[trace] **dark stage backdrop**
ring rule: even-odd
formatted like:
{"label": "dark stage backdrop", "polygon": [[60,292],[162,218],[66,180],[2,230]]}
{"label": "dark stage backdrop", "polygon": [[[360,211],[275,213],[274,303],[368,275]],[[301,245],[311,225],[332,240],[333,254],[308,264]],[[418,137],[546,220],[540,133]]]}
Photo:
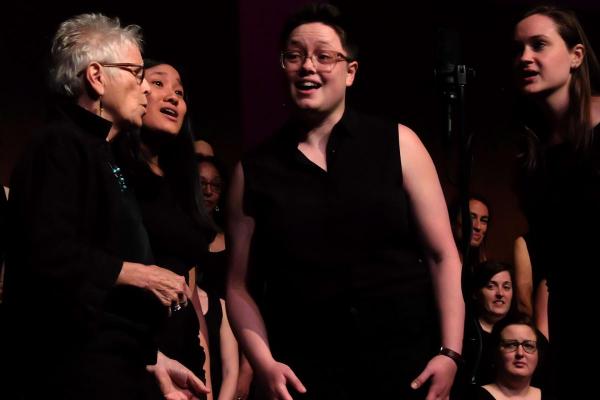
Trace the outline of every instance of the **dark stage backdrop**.
{"label": "dark stage backdrop", "polygon": [[[145,54],[154,58],[173,60],[183,68],[196,132],[214,144],[217,152],[230,166],[244,150],[253,146],[274,131],[286,117],[283,76],[278,63],[278,42],[280,29],[286,15],[308,0],[234,0],[162,3],[155,5],[121,0],[97,1],[81,0],[75,6],[55,2],[41,10],[36,3],[26,1],[4,7],[0,17],[0,75],[3,79],[0,100],[0,181],[6,185],[12,166],[35,128],[42,124],[45,108],[44,82],[47,66],[46,59],[52,35],[61,21],[78,13],[96,11],[121,18],[124,23],[136,23],[143,27],[147,44]],[[476,76],[468,84],[468,128],[474,135],[473,190],[491,199],[493,211],[489,241],[492,257],[510,260],[513,239],[527,228],[516,207],[516,201],[510,191],[510,167],[514,155],[509,53],[511,16],[521,7],[532,2],[523,0],[483,0],[475,3],[463,1],[443,1],[391,2],[384,0],[334,1],[353,23],[361,46],[360,65],[356,84],[350,91],[350,103],[367,112],[393,118],[413,128],[420,136],[432,154],[449,201],[456,195],[456,143],[444,144],[442,140],[440,103],[433,76],[437,29],[442,26],[456,30],[461,40],[463,61],[476,70]],[[593,43],[600,47],[600,37],[596,22],[600,16],[600,2],[579,0],[557,2],[575,8]]]}

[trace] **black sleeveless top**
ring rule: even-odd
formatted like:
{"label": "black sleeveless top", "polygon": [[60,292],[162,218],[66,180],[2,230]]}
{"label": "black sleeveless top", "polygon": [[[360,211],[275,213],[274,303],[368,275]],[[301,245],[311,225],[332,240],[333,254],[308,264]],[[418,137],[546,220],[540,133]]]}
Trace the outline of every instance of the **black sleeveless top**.
{"label": "black sleeveless top", "polygon": [[263,291],[261,310],[267,326],[271,347],[276,357],[293,353],[304,360],[313,351],[318,358],[318,349],[326,346],[328,354],[340,348],[340,354],[359,339],[387,343],[386,336],[393,346],[421,347],[410,343],[411,338],[429,338],[437,334],[434,300],[428,268],[424,262],[411,215],[409,202],[403,187],[397,124],[347,111],[331,133],[326,151],[328,171],[324,171],[306,158],[296,147],[301,140],[301,126],[291,120],[282,130],[242,162],[245,178],[244,211],[256,221],[250,256],[250,271],[261,279]]}

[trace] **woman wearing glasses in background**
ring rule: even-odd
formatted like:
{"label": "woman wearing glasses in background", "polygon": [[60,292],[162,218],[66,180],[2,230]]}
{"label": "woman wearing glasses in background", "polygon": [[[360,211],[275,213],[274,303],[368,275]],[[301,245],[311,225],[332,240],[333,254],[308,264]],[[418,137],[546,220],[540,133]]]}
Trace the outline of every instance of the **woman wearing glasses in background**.
{"label": "woman wearing glasses in background", "polygon": [[[460,284],[460,261],[452,236],[446,206],[433,163],[415,133],[407,127],[370,118],[349,110],[345,105],[346,89],[353,84],[358,66],[354,47],[337,9],[329,5],[312,5],[290,18],[283,31],[281,59],[294,109],[291,119],[279,133],[236,167],[231,188],[229,219],[231,261],[227,297],[232,325],[269,399],[290,399],[293,391],[305,393],[301,398],[317,399],[414,398],[447,398],[461,356],[464,310]],[[263,281],[259,302],[253,300],[246,286],[249,272]]]}
{"label": "woman wearing glasses in background", "polygon": [[7,261],[5,303],[10,319],[4,327],[10,335],[10,348],[1,354],[18,356],[2,362],[9,367],[9,383],[14,391],[5,398],[114,399],[158,399],[163,397],[145,366],[155,373],[165,396],[176,394],[175,385],[185,393],[206,391],[201,381],[180,364],[157,352],[155,337],[158,328],[168,315],[170,307],[186,303],[187,290],[183,277],[155,265],[146,232],[130,188],[114,158],[109,144],[123,131],[141,127],[150,88],[144,74],[139,26],[121,27],[118,20],[98,14],[83,14],[63,22],[55,35],[52,48],[51,82],[59,98],[54,118],[35,140],[13,172],[9,205],[9,229],[11,233]]}
{"label": "woman wearing glasses in background", "polygon": [[528,316],[515,316],[506,318],[494,325],[492,332],[492,345],[495,352],[496,377],[493,383],[484,385],[477,390],[473,400],[506,400],[510,399],[533,400],[542,400],[542,394],[541,389],[531,386],[531,380],[540,359],[539,343],[540,335]]}

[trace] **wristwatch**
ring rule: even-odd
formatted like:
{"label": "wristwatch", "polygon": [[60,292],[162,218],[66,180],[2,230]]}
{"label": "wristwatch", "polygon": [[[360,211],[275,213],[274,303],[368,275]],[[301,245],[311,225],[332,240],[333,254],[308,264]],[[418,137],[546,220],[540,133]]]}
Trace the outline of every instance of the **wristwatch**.
{"label": "wristwatch", "polygon": [[446,347],[442,346],[440,349],[438,354],[446,356],[450,358],[456,363],[458,367],[461,367],[464,363],[465,361],[461,354],[450,349]]}

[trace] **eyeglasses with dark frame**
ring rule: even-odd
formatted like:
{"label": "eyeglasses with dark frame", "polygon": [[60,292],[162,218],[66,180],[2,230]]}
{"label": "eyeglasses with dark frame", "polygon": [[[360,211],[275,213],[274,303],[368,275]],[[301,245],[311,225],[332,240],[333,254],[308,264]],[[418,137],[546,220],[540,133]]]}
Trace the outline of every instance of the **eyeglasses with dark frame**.
{"label": "eyeglasses with dark frame", "polygon": [[310,58],[316,70],[320,72],[331,72],[336,64],[341,61],[352,62],[351,58],[339,52],[326,50],[319,50],[310,55],[301,51],[289,50],[287,51],[283,51],[280,56],[280,63],[283,69],[294,72],[300,69],[305,62],[307,58]]}
{"label": "eyeglasses with dark frame", "polygon": [[202,179],[200,181],[201,187],[204,191],[211,187],[213,192],[220,194],[222,190],[222,182],[218,181],[210,181]]}
{"label": "eyeglasses with dark frame", "polygon": [[518,347],[521,346],[526,353],[532,354],[537,351],[537,342],[534,340],[526,340],[522,341],[514,340],[502,340],[500,343],[500,347],[504,352],[509,353],[517,351]]}
{"label": "eyeglasses with dark frame", "polygon": [[127,71],[131,73],[136,79],[137,85],[141,85],[144,79],[145,75],[145,69],[143,65],[141,65],[130,63],[99,63],[104,67],[113,67],[122,69]]}

